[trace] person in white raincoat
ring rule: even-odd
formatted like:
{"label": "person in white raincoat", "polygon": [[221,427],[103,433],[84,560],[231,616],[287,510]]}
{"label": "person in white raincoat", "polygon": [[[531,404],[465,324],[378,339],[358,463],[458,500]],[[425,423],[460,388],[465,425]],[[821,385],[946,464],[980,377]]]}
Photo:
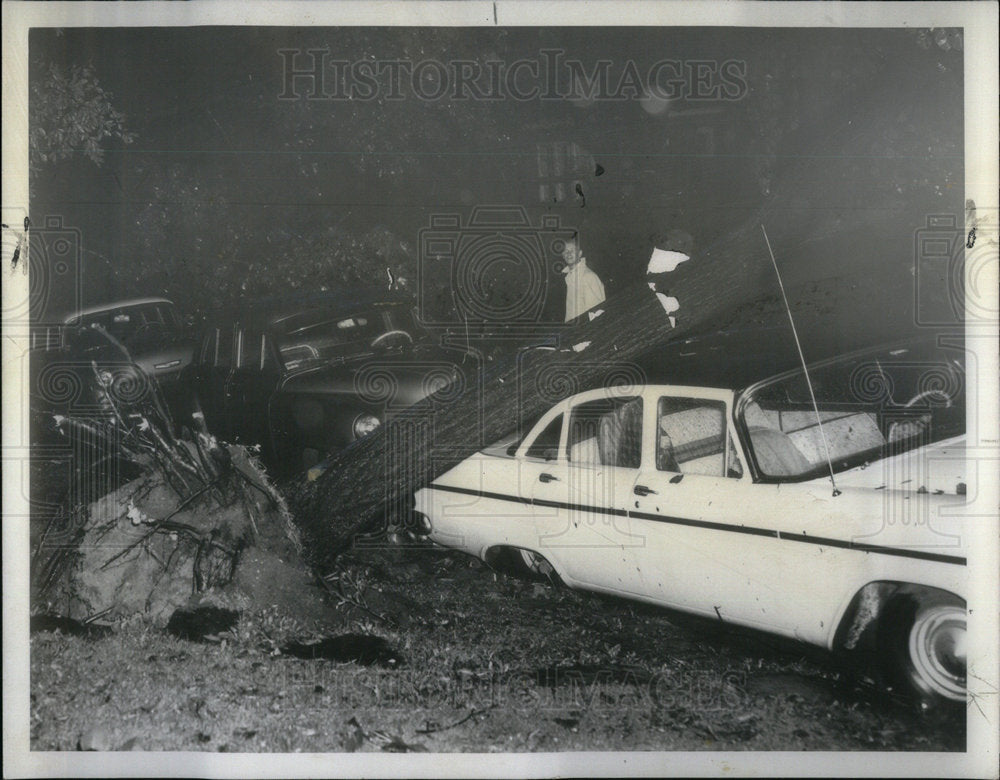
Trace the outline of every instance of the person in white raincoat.
{"label": "person in white raincoat", "polygon": [[565,264],[563,272],[566,278],[567,292],[565,320],[571,321],[605,301],[605,290],[601,278],[587,266],[586,259],[580,250],[578,244],[578,238],[575,233],[566,243],[561,256]]}

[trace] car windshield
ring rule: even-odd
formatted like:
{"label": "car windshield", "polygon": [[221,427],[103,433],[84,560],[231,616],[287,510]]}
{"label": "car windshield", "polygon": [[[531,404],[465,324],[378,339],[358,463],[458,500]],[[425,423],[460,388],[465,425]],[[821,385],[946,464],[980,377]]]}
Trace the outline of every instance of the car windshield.
{"label": "car windshield", "polygon": [[738,420],[750,450],[763,478],[792,481],[819,476],[832,469],[836,473],[924,445],[963,435],[965,419],[963,351],[907,347],[854,357],[811,368],[809,374],[816,400],[814,409],[805,375],[799,371],[753,387],[740,399]]}
{"label": "car windshield", "polygon": [[177,338],[181,331],[181,321],[173,305],[167,301],[124,306],[84,315],[72,321],[76,336],[74,343],[78,346],[103,345],[107,340],[90,334],[97,325],[133,352],[155,348]]}
{"label": "car windshield", "polygon": [[350,313],[333,313],[328,309],[312,309],[286,316],[273,324],[278,348],[286,368],[293,369],[311,361],[337,359],[370,352],[381,344],[386,347],[404,346],[417,339],[419,332],[408,307],[400,304],[368,308]]}

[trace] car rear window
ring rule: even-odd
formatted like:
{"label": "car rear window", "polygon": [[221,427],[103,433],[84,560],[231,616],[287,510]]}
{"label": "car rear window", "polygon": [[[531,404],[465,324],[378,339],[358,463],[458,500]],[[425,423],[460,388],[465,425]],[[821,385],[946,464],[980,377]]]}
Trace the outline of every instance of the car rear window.
{"label": "car rear window", "polygon": [[408,310],[400,306],[366,309],[362,311],[334,314],[324,309],[311,309],[285,317],[275,325],[279,352],[286,367],[291,370],[308,361],[343,357],[368,351],[377,337],[390,331],[402,330],[413,336],[413,322]]}

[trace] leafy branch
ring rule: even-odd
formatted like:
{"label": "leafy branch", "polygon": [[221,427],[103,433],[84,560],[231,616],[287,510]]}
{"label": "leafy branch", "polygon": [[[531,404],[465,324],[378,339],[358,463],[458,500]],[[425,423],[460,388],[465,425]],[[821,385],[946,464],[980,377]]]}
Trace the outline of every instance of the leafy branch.
{"label": "leafy branch", "polygon": [[73,66],[66,70],[52,63],[46,76],[32,84],[30,92],[29,113],[29,147],[32,170],[36,171],[39,166],[68,159],[80,153],[99,166],[104,160],[104,142],[110,140],[130,144],[137,136],[126,128],[125,115],[113,106],[111,94],[101,87],[92,66]]}

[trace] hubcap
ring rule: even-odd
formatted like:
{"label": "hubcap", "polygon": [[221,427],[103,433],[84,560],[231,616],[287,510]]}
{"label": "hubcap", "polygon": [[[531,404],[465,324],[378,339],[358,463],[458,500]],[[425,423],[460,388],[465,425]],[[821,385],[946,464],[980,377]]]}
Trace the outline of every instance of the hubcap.
{"label": "hubcap", "polygon": [[966,611],[960,607],[951,605],[938,605],[919,611],[910,634],[909,651],[916,672],[925,685],[935,693],[952,700],[961,701],[965,699],[966,691]]}

